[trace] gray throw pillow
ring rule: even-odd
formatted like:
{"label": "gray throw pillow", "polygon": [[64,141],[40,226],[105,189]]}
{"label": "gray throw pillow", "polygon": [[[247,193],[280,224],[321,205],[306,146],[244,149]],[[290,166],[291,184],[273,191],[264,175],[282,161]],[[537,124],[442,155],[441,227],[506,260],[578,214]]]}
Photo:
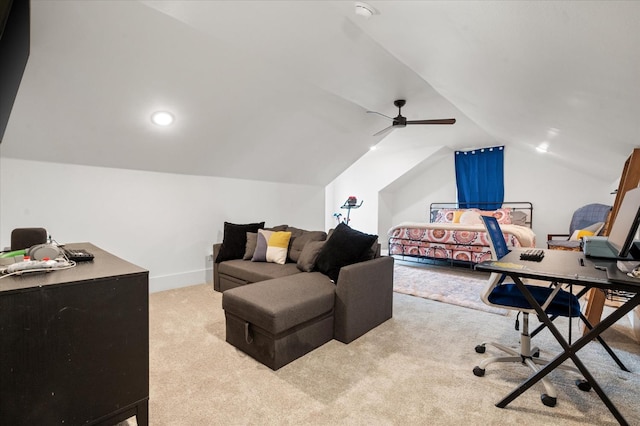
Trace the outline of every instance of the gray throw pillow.
{"label": "gray throw pillow", "polygon": [[515,225],[526,226],[526,220],[527,216],[525,212],[519,211],[512,211],[511,214],[511,223]]}
{"label": "gray throw pillow", "polygon": [[323,231],[306,231],[293,228],[295,230],[291,232],[291,226],[286,230],[292,233],[288,255],[289,259],[293,262],[297,262],[302,251],[304,247],[308,242],[313,241],[324,241],[328,235]]}
{"label": "gray throw pillow", "polygon": [[310,241],[305,244],[299,256],[297,262],[297,268],[303,272],[312,272],[315,266],[317,257],[325,243],[325,241]]}
{"label": "gray throw pillow", "polygon": [[243,260],[251,260],[255,251],[257,243],[257,233],[249,232],[247,232],[246,235],[247,240],[246,245],[245,252],[243,258]]}

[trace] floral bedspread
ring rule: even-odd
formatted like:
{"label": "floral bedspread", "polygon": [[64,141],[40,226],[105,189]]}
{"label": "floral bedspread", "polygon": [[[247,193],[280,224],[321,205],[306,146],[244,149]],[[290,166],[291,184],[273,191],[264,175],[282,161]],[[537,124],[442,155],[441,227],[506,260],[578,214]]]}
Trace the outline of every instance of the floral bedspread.
{"label": "floral bedspread", "polygon": [[[470,225],[454,223],[414,223],[404,222],[390,229],[388,233],[389,239],[389,254],[442,259],[451,259],[476,263],[491,259],[490,245],[483,225]],[[508,246],[519,247],[535,247],[535,235],[529,227],[519,225],[503,224],[501,228]]]}

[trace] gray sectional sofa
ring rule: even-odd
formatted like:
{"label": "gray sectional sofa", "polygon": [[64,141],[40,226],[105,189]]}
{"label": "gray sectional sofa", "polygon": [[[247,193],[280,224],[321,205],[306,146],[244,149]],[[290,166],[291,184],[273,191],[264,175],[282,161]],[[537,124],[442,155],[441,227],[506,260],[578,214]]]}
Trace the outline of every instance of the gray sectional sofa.
{"label": "gray sectional sofa", "polygon": [[[369,245],[356,262],[338,268],[334,263],[334,270],[327,266],[327,257],[332,262],[335,252],[348,251],[356,231],[340,226],[328,237],[323,231],[308,231],[284,225],[275,229],[291,232],[286,264],[251,261],[247,252],[242,258],[221,260],[218,255],[227,239],[225,227],[225,242],[214,245],[214,290],[223,292],[222,305],[225,312],[227,342],[275,370],[333,339],[349,343],[392,317],[393,285],[393,257],[380,256],[380,245],[376,241]],[[342,257],[337,264],[346,262]]]}

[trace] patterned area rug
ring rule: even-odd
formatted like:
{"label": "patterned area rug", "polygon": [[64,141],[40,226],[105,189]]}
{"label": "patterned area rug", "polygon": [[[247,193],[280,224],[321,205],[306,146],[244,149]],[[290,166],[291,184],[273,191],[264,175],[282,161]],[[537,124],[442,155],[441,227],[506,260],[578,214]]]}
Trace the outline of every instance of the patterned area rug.
{"label": "patterned area rug", "polygon": [[394,291],[396,292],[420,297],[501,315],[506,315],[510,312],[504,309],[496,308],[487,305],[481,300],[480,295],[485,286],[488,275],[472,271],[457,268],[429,265],[409,266],[403,263],[396,262],[394,269]]}

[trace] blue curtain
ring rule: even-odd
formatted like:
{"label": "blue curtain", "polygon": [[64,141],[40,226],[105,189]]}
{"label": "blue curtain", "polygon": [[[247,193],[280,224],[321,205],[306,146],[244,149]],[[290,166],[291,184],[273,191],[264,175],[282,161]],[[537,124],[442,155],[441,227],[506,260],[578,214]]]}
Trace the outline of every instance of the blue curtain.
{"label": "blue curtain", "polygon": [[455,160],[456,180],[459,208],[479,208],[483,210],[493,210],[501,207],[504,200],[504,182],[503,161],[504,145],[495,147],[484,148],[467,151],[455,151]]}

